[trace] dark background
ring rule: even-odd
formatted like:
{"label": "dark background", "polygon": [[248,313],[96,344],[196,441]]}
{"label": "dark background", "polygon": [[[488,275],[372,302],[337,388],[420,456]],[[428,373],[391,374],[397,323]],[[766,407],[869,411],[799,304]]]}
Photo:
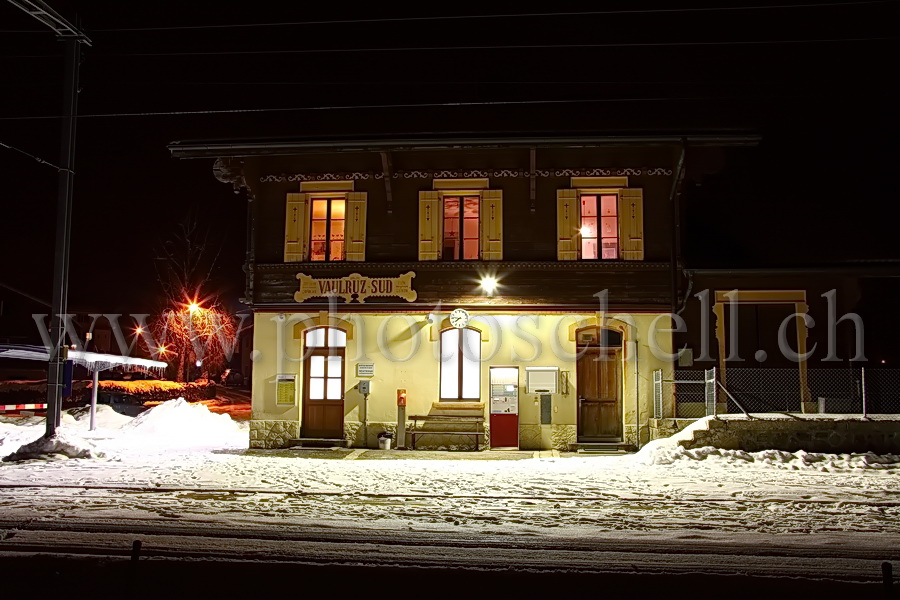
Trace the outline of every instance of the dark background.
{"label": "dark background", "polygon": [[[327,4],[289,8],[262,3],[225,7],[218,3],[116,3],[51,0],[49,4],[70,20],[78,19],[94,44],[84,49],[79,109],[69,307],[100,312],[152,310],[161,298],[154,268],[155,247],[180,219],[194,211],[224,245],[214,283],[230,304],[242,295],[246,201],[212,176],[212,161],[179,161],[169,158],[167,143],[189,139],[466,132],[597,133],[699,133],[720,130],[761,133],[760,148],[729,151],[715,175],[689,162],[684,198],[686,259],[690,266],[831,264],[838,261],[900,258],[897,240],[897,2],[789,4],[745,2],[744,9],[703,10],[705,3],[596,3],[557,9],[571,14],[489,17],[507,10],[431,4],[408,9]],[[48,29],[5,1],[0,7],[0,141],[55,164],[59,162],[59,118],[62,93],[63,46]],[[50,301],[58,171],[0,146],[2,225],[0,283]],[[295,24],[263,27],[215,27],[288,22]],[[194,114],[239,109],[263,111]]]}

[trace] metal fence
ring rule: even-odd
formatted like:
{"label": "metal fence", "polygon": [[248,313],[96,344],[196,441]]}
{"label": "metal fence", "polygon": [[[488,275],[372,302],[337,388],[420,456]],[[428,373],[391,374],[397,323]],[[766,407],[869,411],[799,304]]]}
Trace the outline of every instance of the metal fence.
{"label": "metal fence", "polygon": [[[900,414],[900,369],[860,368],[808,368],[804,377],[798,368],[728,368],[723,379],[718,369],[702,370],[677,370],[671,379],[663,377],[662,371],[653,372],[653,413],[656,418],[663,417],[696,418],[717,413],[804,412],[835,413],[864,414]],[[664,404],[674,398],[674,415],[664,414]]]}

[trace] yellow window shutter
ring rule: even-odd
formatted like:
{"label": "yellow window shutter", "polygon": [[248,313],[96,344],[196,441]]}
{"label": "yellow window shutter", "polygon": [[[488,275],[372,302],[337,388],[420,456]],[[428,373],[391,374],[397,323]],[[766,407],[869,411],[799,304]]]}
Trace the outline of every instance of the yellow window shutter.
{"label": "yellow window shutter", "polygon": [[286,213],[284,255],[284,262],[299,262],[305,260],[307,241],[308,204],[307,200],[308,194],[302,193],[288,193],[286,203]]}
{"label": "yellow window shutter", "polygon": [[440,258],[442,242],[441,238],[442,222],[441,200],[440,191],[419,191],[419,231],[418,254],[421,261],[437,260]]}
{"label": "yellow window shutter", "polygon": [[502,190],[484,190],[481,195],[480,216],[481,260],[502,260],[503,256]]}
{"label": "yellow window shutter", "polygon": [[578,198],[578,193],[576,189],[559,189],[557,193],[557,219],[558,241],[558,260],[578,260],[578,249],[580,222],[579,218],[580,208]]}
{"label": "yellow window shutter", "polygon": [[346,229],[345,231],[346,255],[346,261],[365,261],[367,192],[349,192],[347,196]]}
{"label": "yellow window shutter", "polygon": [[624,188],[619,191],[618,204],[619,239],[621,258],[625,260],[644,260],[643,223],[643,192],[641,188]]}

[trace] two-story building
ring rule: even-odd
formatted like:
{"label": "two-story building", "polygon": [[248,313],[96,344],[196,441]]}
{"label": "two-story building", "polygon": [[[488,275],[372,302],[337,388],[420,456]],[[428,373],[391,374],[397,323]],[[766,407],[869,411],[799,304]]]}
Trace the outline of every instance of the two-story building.
{"label": "two-story building", "polygon": [[[670,311],[681,301],[676,199],[683,176],[685,147],[755,144],[751,136],[637,136],[510,139],[401,139],[216,142],[175,142],[169,147],[175,158],[214,158],[217,178],[247,191],[249,211],[246,302],[254,311],[251,447],[284,447],[305,439],[342,440],[356,447],[376,447],[378,433],[397,430],[399,390],[405,391],[406,415],[483,415],[488,447],[567,450],[577,444],[608,444],[635,447],[648,440],[653,371],[673,371]],[[463,446],[471,442],[463,436],[422,436],[419,447]]]}

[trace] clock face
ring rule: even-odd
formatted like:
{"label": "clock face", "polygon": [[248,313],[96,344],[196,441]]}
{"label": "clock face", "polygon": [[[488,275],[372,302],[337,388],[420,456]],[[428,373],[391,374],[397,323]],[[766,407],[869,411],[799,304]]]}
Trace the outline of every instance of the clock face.
{"label": "clock face", "polygon": [[468,323],[470,317],[468,312],[464,309],[460,308],[457,308],[450,313],[449,318],[450,323],[453,327],[458,328],[464,328]]}

